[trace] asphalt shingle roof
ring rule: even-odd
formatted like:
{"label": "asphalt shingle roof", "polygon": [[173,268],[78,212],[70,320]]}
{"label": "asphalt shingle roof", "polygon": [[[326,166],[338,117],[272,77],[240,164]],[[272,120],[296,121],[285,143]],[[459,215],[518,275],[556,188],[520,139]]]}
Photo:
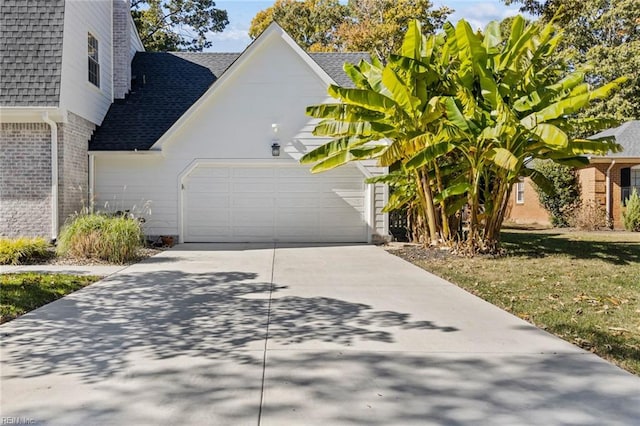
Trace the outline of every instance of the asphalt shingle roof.
{"label": "asphalt shingle roof", "polygon": [[[212,53],[172,52],[168,53],[138,52],[132,63],[132,74],[135,79],[130,93],[122,100],[117,100],[110,108],[102,124],[95,132],[89,145],[89,149],[95,151],[148,150],[208,89],[240,55],[239,53]],[[311,57],[339,85],[352,86],[351,81],[342,69],[344,62],[358,63],[362,59],[369,59],[368,53],[311,53]]]}
{"label": "asphalt shingle roof", "polygon": [[617,158],[624,157],[640,157],[640,120],[633,120],[624,123],[618,127],[605,130],[591,137],[591,138],[595,139],[610,136],[614,136],[618,144],[622,145],[624,151],[617,153],[609,153],[607,157]]}
{"label": "asphalt shingle roof", "polygon": [[344,73],[343,69],[344,63],[358,64],[362,60],[370,61],[370,57],[368,53],[360,52],[355,52],[335,53],[310,53],[310,55],[315,62],[339,85],[345,87],[353,87],[353,83],[349,77]]}
{"label": "asphalt shingle roof", "polygon": [[0,106],[57,106],[59,102],[64,20],[64,0],[1,0],[0,5]]}

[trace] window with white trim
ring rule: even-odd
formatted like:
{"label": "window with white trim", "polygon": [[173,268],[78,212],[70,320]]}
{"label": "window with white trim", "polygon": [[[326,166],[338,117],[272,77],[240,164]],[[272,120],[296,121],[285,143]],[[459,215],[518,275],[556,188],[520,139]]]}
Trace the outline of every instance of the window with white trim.
{"label": "window with white trim", "polygon": [[88,33],[88,80],[97,87],[100,88],[100,68],[99,61],[98,40],[90,33]]}
{"label": "window with white trim", "polygon": [[520,181],[516,183],[516,203],[519,204],[524,204],[524,199],[525,201],[524,194],[524,190],[525,186],[524,179],[520,177]]}

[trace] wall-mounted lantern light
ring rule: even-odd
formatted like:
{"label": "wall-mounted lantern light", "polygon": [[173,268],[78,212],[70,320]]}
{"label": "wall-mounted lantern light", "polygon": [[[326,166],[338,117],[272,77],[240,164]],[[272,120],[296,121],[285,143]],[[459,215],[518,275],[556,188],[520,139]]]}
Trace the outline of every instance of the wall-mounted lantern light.
{"label": "wall-mounted lantern light", "polygon": [[277,157],[280,156],[280,145],[277,140],[274,140],[271,146],[271,152],[273,157]]}
{"label": "wall-mounted lantern light", "polygon": [[278,130],[278,126],[277,122],[272,124],[272,129],[274,134],[274,138],[272,141],[271,148],[271,152],[273,157],[276,157],[280,156],[280,145],[279,140],[277,137]]}

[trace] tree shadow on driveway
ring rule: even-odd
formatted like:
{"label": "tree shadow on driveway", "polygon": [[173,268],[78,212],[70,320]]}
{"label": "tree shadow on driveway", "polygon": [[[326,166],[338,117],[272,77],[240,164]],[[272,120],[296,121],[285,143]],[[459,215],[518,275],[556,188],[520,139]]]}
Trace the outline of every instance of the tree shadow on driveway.
{"label": "tree shadow on driveway", "polygon": [[[3,363],[8,364],[19,377],[35,377],[52,373],[80,375],[85,383],[95,382],[127,368],[127,353],[134,351],[149,359],[161,359],[186,356],[208,359],[231,358],[240,363],[257,364],[262,363],[262,352],[266,335],[270,293],[286,288],[257,280],[257,274],[244,272],[186,273],[175,271],[160,271],[138,274],[121,274],[91,286],[40,309],[0,328],[3,342]],[[274,309],[269,339],[286,342],[317,341],[351,345],[356,339],[393,343],[393,327],[449,332],[457,330],[452,327],[442,327],[430,321],[411,321],[408,314],[372,310],[371,306],[325,297],[287,297],[278,299],[278,309]]]}
{"label": "tree shadow on driveway", "polygon": [[[271,295],[287,288],[261,281],[258,274],[236,271],[186,274],[175,270],[115,275],[0,327],[2,337],[3,415],[25,416],[48,423],[71,424],[137,423],[144,424],[256,424],[261,406],[263,358]],[[587,353],[569,356],[512,354],[449,354],[346,350],[358,342],[367,341],[393,345],[397,330],[416,330],[427,339],[435,333],[451,333],[459,330],[433,321],[413,321],[408,313],[374,310],[370,305],[326,297],[278,297],[272,308],[269,340],[284,344],[267,354],[262,424],[423,424],[427,422],[443,424],[596,424],[604,418],[621,424],[640,415],[638,381]],[[345,350],[288,350],[295,342],[330,342]]]}

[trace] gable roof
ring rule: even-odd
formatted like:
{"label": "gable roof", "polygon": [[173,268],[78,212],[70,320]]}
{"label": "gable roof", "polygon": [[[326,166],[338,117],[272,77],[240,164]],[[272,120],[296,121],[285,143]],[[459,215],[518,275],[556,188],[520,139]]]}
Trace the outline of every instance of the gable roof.
{"label": "gable roof", "polygon": [[[137,52],[132,64],[132,74],[135,80],[131,91],[125,98],[112,104],[101,126],[95,131],[89,146],[89,151],[117,151],[148,150],[158,141],[217,80],[241,55],[240,53],[193,53],[179,52],[163,53]],[[361,59],[369,59],[368,53],[312,53],[308,55],[338,84],[345,86],[352,86],[352,82],[342,69],[344,62],[358,63]]]}
{"label": "gable roof", "polygon": [[65,0],[34,1],[30,0],[1,0],[0,5],[0,107],[57,106],[59,102],[61,71]]}
{"label": "gable roof", "polygon": [[596,139],[604,137],[614,136],[618,144],[622,145],[624,151],[616,153],[610,153],[605,157],[610,158],[617,158],[640,157],[640,120],[633,120],[624,123],[618,127],[605,130],[590,137],[590,139]]}

